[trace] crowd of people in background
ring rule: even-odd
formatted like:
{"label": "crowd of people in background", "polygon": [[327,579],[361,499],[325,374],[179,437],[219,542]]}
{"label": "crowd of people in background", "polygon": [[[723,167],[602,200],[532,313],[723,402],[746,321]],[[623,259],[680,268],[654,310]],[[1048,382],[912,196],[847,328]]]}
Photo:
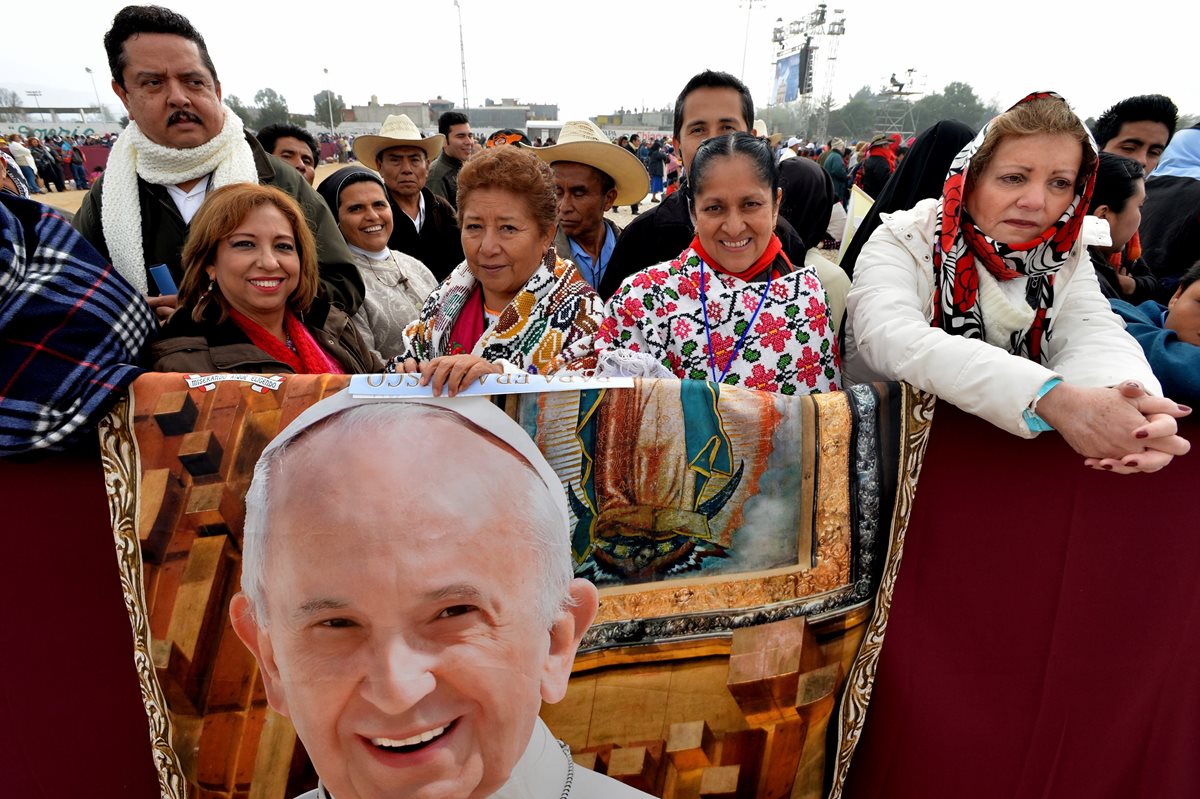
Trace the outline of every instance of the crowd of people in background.
{"label": "crowd of people in background", "polygon": [[[54,133],[43,139],[11,132],[0,138],[0,153],[10,157],[18,167],[30,194],[35,194],[86,189],[90,187],[88,156],[83,147],[98,147],[111,148],[117,138],[116,134],[60,136]],[[97,165],[93,175],[103,171],[103,166]]]}
{"label": "crowd of people in background", "polygon": [[[848,380],[905,379],[1022,436],[1056,428],[1095,467],[1129,472],[1159,467],[1183,450],[1160,382],[1193,400],[1189,381],[1155,373],[1121,318],[1160,329],[1142,337],[1160,370],[1186,360],[1175,348],[1196,346],[1189,305],[1196,281],[1200,130],[1175,131],[1178,110],[1156,94],[1119,102],[1090,131],[1057,95],[1027,97],[978,133],[948,119],[913,137],[887,131],[866,141],[784,139],[755,117],[749,89],[731,75],[705,70],[679,92],[671,136],[612,136],[586,120],[566,122],[554,140],[507,128],[482,136],[461,111],[442,114],[436,132],[423,131],[406,115],[389,116],[375,133],[350,137],[278,123],[251,134],[220,99],[217,75],[201,36],[185,18],[162,8],[130,6],[118,14],[105,39],[116,89],[132,120],[122,135],[103,137],[113,149],[72,223],[105,263],[138,292],[162,324],[147,341],[141,365],[164,371],[410,371],[451,394],[487,372],[626,374],[704,380],[786,394],[839,390]],[[8,136],[8,181],[22,197],[62,184],[82,144]],[[1075,430],[1070,419],[1093,405],[1124,419],[1109,436]],[[856,228],[845,210],[854,191],[876,204]],[[635,213],[623,228],[606,215],[620,205]],[[318,182],[316,167],[332,160],[343,166]],[[954,363],[977,364],[969,379]]]}
{"label": "crowd of people in background", "polygon": [[[222,100],[218,72],[202,36],[184,16],[158,6],[127,6],[104,36],[114,90],[128,113],[128,127],[95,142],[6,136],[0,175],[0,455],[61,448],[77,443],[142,372],[304,374],[411,373],[436,396],[453,396],[490,374],[639,377],[765,392],[780,401],[873,381],[904,381],[1021,438],[1058,435],[1087,468],[1122,474],[1158,471],[1191,449],[1177,423],[1200,398],[1200,126],[1178,131],[1178,109],[1166,96],[1145,95],[1116,102],[1090,130],[1063,97],[1049,91],[1026,95],[977,131],[949,119],[907,138],[889,130],[864,141],[787,139],[758,120],[745,83],[724,71],[700,71],[679,90],[670,136],[611,136],[589,120],[570,120],[549,140],[506,128],[482,137],[462,112],[443,113],[434,132],[394,114],[371,135],[328,135],[281,123],[252,133]],[[298,734],[324,784],[312,797],[354,793],[342,758],[328,749],[328,732],[297,724]],[[35,197],[72,186],[89,190],[71,221]],[[355,746],[391,753],[429,741],[357,738]],[[87,145],[110,146],[103,174],[88,174]],[[524,742],[491,775],[504,783]],[[268,694],[275,709],[295,717],[304,709]],[[610,214],[619,205],[635,215],[623,228]],[[847,216],[859,194],[872,208]],[[317,167],[331,160],[340,167],[319,177]]]}

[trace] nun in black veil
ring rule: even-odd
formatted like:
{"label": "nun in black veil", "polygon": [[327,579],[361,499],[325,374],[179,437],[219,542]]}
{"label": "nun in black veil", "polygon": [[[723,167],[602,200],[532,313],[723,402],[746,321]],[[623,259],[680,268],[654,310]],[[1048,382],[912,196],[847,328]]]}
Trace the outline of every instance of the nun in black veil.
{"label": "nun in black veil", "polygon": [[826,300],[834,330],[840,329],[846,306],[846,297],[850,289],[850,279],[839,269],[837,264],[824,256],[818,247],[826,237],[834,205],[838,203],[831,175],[814,161],[806,157],[784,160],[779,166],[781,187],[783,194],[779,212],[795,229],[806,246],[805,264],[814,267],[826,293]]}
{"label": "nun in black veil", "polygon": [[852,279],[855,264],[862,248],[881,222],[880,214],[910,209],[922,200],[941,196],[949,169],[954,158],[975,136],[975,131],[958,121],[946,120],[937,123],[922,132],[881,191],[874,204],[856,231],[840,262],[840,266]]}

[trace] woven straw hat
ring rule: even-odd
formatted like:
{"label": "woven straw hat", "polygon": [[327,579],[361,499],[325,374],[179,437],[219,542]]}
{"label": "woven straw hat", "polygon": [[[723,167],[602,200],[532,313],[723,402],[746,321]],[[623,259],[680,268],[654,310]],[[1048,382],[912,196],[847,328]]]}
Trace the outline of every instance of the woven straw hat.
{"label": "woven straw hat", "polygon": [[614,206],[638,204],[649,192],[650,182],[646,169],[635,155],[612,143],[599,127],[589,121],[567,121],[562,127],[556,144],[531,150],[549,165],[558,161],[576,162],[590,166],[610,176],[615,183],[617,192]]}
{"label": "woven straw hat", "polygon": [[388,116],[377,135],[364,135],[356,137],[353,147],[353,152],[358,161],[371,168],[377,167],[377,156],[384,150],[400,146],[416,147],[424,150],[430,161],[434,159],[440,154],[446,138],[440,133],[426,138],[406,114]]}

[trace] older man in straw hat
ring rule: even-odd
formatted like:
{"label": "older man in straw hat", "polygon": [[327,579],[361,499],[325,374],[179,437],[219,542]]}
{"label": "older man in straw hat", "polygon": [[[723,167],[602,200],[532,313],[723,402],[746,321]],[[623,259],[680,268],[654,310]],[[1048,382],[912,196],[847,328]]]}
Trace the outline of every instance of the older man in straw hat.
{"label": "older man in straw hat", "polygon": [[388,116],[378,134],[357,136],[353,148],[355,156],[360,163],[377,169],[386,185],[394,219],[394,228],[387,247],[418,258],[441,282],[465,257],[453,207],[445,200],[435,195],[426,185],[432,160],[438,157],[445,142],[443,134],[425,137],[406,114]]}
{"label": "older man in straw hat", "polygon": [[574,764],[571,753],[537,717],[542,703],[563,699],[577,649],[598,608],[597,589],[573,574],[566,497],[559,479],[523,428],[484,398],[407,401],[353,398],[347,390],[313,406],[288,426],[260,457],[247,498],[242,589],[230,605],[234,628],[257,658],[269,703],[290,718],[320,778],[320,787],[303,799],[637,799],[648,795]]}
{"label": "older man in straw hat", "polygon": [[573,261],[586,281],[595,288],[599,285],[622,229],[603,215],[612,207],[636,203],[648,192],[649,180],[645,167],[635,155],[615,144],[591,121],[568,121],[563,125],[557,144],[535,149],[535,153],[550,165],[555,173],[558,219],[558,229],[555,241],[556,252]]}

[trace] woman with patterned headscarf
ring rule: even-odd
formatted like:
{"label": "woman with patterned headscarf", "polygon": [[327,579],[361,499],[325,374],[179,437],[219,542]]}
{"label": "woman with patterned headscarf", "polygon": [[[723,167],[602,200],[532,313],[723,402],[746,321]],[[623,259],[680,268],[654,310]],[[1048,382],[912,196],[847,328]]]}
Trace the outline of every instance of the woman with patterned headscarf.
{"label": "woman with patterned headscarf", "polygon": [[1098,152],[1088,130],[1060,96],[1050,93],[1031,94],[987,125],[954,159],[939,199],[922,201],[910,210],[887,215],[860,254],[848,303],[845,370],[848,380],[904,380],[1023,438],[1054,429],[1094,468],[1123,472],[1158,470],[1190,445],[1176,434],[1176,419],[1189,411],[1160,396],[1161,389],[1139,347],[1107,307],[1085,247],[1108,239],[1107,225],[1086,215],[1094,184]]}

